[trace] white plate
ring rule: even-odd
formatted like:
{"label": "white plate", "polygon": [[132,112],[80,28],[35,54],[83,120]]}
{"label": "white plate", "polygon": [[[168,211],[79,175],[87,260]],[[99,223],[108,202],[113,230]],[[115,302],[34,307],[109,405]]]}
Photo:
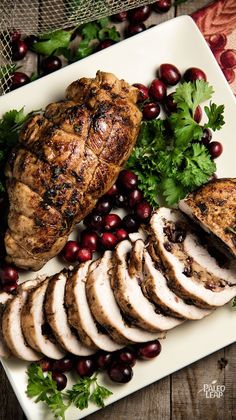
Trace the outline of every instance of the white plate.
{"label": "white plate", "polygon": [[[131,83],[140,82],[147,84],[155,77],[158,66],[162,63],[173,63],[182,71],[191,66],[201,67],[206,73],[209,81],[215,88],[214,101],[218,104],[225,103],[225,119],[226,123],[219,134],[214,134],[214,138],[220,140],[224,147],[224,152],[217,162],[217,172],[220,177],[232,177],[236,175],[235,166],[236,144],[233,138],[236,131],[236,104],[235,99],[221,71],[203,37],[190,17],[183,16],[164,23],[130,39],[124,41],[105,50],[19,89],[0,98],[0,114],[14,108],[19,109],[23,106],[29,111],[43,107],[49,103],[63,97],[65,87],[74,80],[83,76],[94,76],[98,69],[111,72]],[[106,379],[108,387],[113,391],[113,395],[107,400],[107,405],[187,365],[235,341],[236,321],[236,311],[230,303],[224,307],[215,311],[212,315],[200,321],[189,322],[168,333],[167,339],[162,342],[163,349],[159,357],[149,362],[139,362],[134,369],[134,379],[126,385],[114,385]],[[25,396],[26,382],[26,364],[15,360],[9,360],[2,363],[15,392],[28,419],[36,420],[51,419],[52,415],[39,404],[35,404]],[[93,412],[98,409],[91,404],[88,409],[81,412],[72,408],[68,410],[66,418],[72,420],[80,418]],[[55,258],[47,264],[40,272],[49,274],[56,272],[62,267]],[[28,279],[36,276],[28,272],[21,279]]]}

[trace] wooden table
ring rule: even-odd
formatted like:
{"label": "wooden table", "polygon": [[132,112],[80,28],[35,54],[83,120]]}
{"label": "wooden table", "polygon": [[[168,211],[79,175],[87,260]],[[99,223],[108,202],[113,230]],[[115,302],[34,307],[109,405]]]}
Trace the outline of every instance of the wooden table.
{"label": "wooden table", "polygon": [[[87,417],[88,420],[173,420],[227,420],[236,419],[236,343],[211,355],[187,367],[123,399],[118,402],[107,407],[101,411]],[[2,368],[0,366],[0,420],[23,420],[25,417]],[[168,13],[161,15],[152,15],[150,19],[150,24],[154,23],[158,23],[183,14],[189,14],[198,9],[211,2],[208,0],[189,0],[188,2],[171,9]],[[225,389],[224,396],[220,398],[208,399],[203,392],[199,393],[197,392],[203,388],[203,384],[210,384],[213,380],[217,380],[217,384],[225,385]],[[25,65],[30,70],[36,58],[32,56]],[[176,358],[178,358],[178,348],[176,348]]]}

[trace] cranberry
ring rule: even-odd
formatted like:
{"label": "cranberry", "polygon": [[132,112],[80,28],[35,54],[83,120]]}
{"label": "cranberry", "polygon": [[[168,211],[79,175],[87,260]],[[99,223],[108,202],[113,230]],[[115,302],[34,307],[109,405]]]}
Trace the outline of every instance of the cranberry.
{"label": "cranberry", "polygon": [[24,58],[28,50],[26,43],[23,40],[19,39],[20,40],[13,41],[12,44],[12,58],[15,62],[16,61],[20,60]]}
{"label": "cranberry", "polygon": [[201,69],[194,67],[193,67],[186,70],[183,77],[186,82],[192,82],[198,80],[202,80],[206,81],[207,80],[206,75]]}
{"label": "cranberry", "polygon": [[116,42],[110,39],[106,39],[102,41],[98,44],[97,49],[97,51],[100,51],[109,47],[115,44]]}
{"label": "cranberry", "polygon": [[132,86],[136,87],[139,91],[139,97],[138,101],[139,103],[144,101],[148,99],[149,97],[149,93],[148,88],[144,85],[140,83],[137,83]]}
{"label": "cranberry", "polygon": [[21,34],[18,30],[13,30],[10,34],[12,43],[14,41],[19,41],[21,38]]}
{"label": "cranberry", "polygon": [[127,19],[127,15],[128,15],[127,11],[123,11],[121,12],[116,14],[112,16],[112,20],[115,22],[122,22],[126,20]]}
{"label": "cranberry", "polygon": [[106,195],[109,196],[113,196],[117,194],[118,192],[118,188],[116,183],[114,183],[112,187],[107,191]]}
{"label": "cranberry", "polygon": [[126,37],[130,37],[137,34],[142,32],[146,30],[146,27],[144,23],[138,23],[136,24],[130,23],[126,29],[125,34]]}
{"label": "cranberry", "polygon": [[77,260],[82,263],[88,261],[92,259],[92,253],[91,249],[87,248],[82,248],[78,250],[77,255]]}
{"label": "cranberry", "polygon": [[109,215],[105,215],[103,220],[104,228],[107,231],[111,231],[118,228],[120,226],[121,222],[121,217],[116,214],[107,214]]}
{"label": "cranberry", "polygon": [[165,99],[166,93],[167,91],[166,86],[162,80],[158,79],[154,79],[151,84],[149,89],[149,93],[152,98],[157,101],[163,101],[164,97]]}
{"label": "cranberry", "polygon": [[114,249],[117,243],[117,238],[113,233],[109,232],[103,232],[100,238],[100,242],[102,246],[105,250],[110,250]]}
{"label": "cranberry", "polygon": [[161,345],[159,341],[157,340],[155,340],[150,342],[139,344],[137,347],[137,354],[139,358],[144,359],[148,359],[153,358],[159,355],[161,351]]}
{"label": "cranberry", "polygon": [[120,193],[116,195],[115,200],[115,206],[119,208],[123,208],[126,207],[127,203],[127,196],[121,193]]}
{"label": "cranberry", "polygon": [[125,349],[120,350],[118,353],[117,361],[125,363],[132,367],[135,365],[136,361],[136,356],[133,350],[124,348]]}
{"label": "cranberry", "polygon": [[98,368],[102,370],[106,370],[111,364],[113,360],[113,354],[109,352],[101,351],[99,351],[96,356],[96,360],[97,362]]}
{"label": "cranberry", "polygon": [[97,367],[94,359],[89,357],[80,357],[76,364],[76,370],[79,376],[83,378],[83,377],[90,376],[88,377],[92,376],[95,371]]}
{"label": "cranberry", "polygon": [[152,6],[154,11],[158,13],[163,13],[168,12],[171,6],[171,0],[157,0]]}
{"label": "cranberry", "polygon": [[7,265],[0,270],[0,276],[1,284],[4,285],[11,283],[15,283],[18,281],[19,277],[19,275],[16,269],[13,267],[9,265]]}
{"label": "cranberry", "polygon": [[129,233],[138,231],[140,224],[135,215],[131,214],[129,214],[125,216],[123,220],[123,225],[124,227]]}
{"label": "cranberry", "polygon": [[97,250],[99,238],[96,232],[92,232],[88,231],[84,230],[86,231],[82,231],[81,236],[81,247],[90,249],[93,252]]}
{"label": "cranberry", "polygon": [[221,143],[217,141],[213,141],[209,143],[208,148],[209,151],[212,158],[214,159],[218,157],[222,154],[223,150],[223,147]]}
{"label": "cranberry", "polygon": [[118,181],[122,188],[123,188],[126,190],[133,190],[136,188],[138,181],[138,179],[135,173],[129,170],[122,170],[119,175]]}
{"label": "cranberry", "polygon": [[233,83],[235,79],[235,73],[233,69],[229,68],[226,68],[222,70],[225,76],[225,77],[229,84]]}
{"label": "cranberry", "polygon": [[111,380],[115,382],[122,383],[126,383],[130,381],[132,379],[133,373],[132,367],[126,364],[127,363],[118,362],[111,365],[111,366],[108,370],[108,374]]}
{"label": "cranberry", "polygon": [[80,248],[77,242],[71,240],[67,242],[62,251],[62,255],[65,261],[73,263],[74,262],[77,260],[77,254]]}
{"label": "cranberry", "polygon": [[236,50],[232,49],[228,49],[221,54],[220,58],[220,62],[224,69],[225,68],[235,68],[236,66]]}
{"label": "cranberry", "polygon": [[109,197],[103,196],[104,197],[100,198],[96,206],[96,209],[99,213],[106,214],[110,212],[112,208],[112,201]]}
{"label": "cranberry", "polygon": [[124,240],[128,238],[128,234],[127,231],[121,228],[119,229],[115,232],[115,235],[118,241],[120,241]]}
{"label": "cranberry", "polygon": [[93,211],[93,212],[86,216],[83,222],[85,226],[89,227],[90,229],[99,230],[102,228],[103,224],[103,218],[100,213],[96,212],[98,211]]}
{"label": "cranberry", "polygon": [[180,80],[181,78],[181,74],[177,67],[171,64],[165,63],[166,64],[161,64],[159,71],[159,76],[164,83],[168,85],[173,86],[177,84]]}
{"label": "cranberry", "polygon": [[11,83],[10,90],[14,90],[29,83],[30,81],[30,79],[25,73],[21,72],[14,72],[11,76]]}
{"label": "cranberry", "polygon": [[57,360],[53,361],[52,370],[55,371],[63,373],[71,371],[73,367],[73,362],[71,358],[69,357],[64,357],[63,359],[59,360]]}
{"label": "cranberry", "polygon": [[135,205],[142,201],[143,197],[143,196],[142,192],[138,189],[135,189],[129,193],[128,200],[129,207],[131,208],[135,207]]}
{"label": "cranberry", "polygon": [[52,379],[56,382],[57,388],[57,390],[61,391],[66,387],[67,383],[67,377],[62,373],[54,371],[53,373],[52,371]]}
{"label": "cranberry", "polygon": [[146,104],[145,104],[143,108],[143,115],[144,119],[149,120],[156,118],[160,113],[160,108],[159,104],[151,102]]}
{"label": "cranberry", "polygon": [[139,220],[143,222],[147,221],[150,217],[152,212],[152,208],[150,204],[148,202],[144,201],[142,202],[137,204],[137,206],[135,210],[135,212]]}
{"label": "cranberry", "polygon": [[206,147],[209,144],[212,138],[212,133],[210,129],[209,128],[205,128],[203,131],[203,135],[201,139],[201,141]]}
{"label": "cranberry", "polygon": [[45,357],[43,358],[37,363],[41,368],[43,371],[44,372],[51,371],[52,369],[53,363],[52,359],[47,358],[49,357]]}
{"label": "cranberry", "polygon": [[208,43],[210,47],[213,51],[220,49],[221,51],[226,46],[227,40],[226,36],[222,32],[222,34],[217,33],[219,34],[214,34],[209,36],[208,41]]}
{"label": "cranberry", "polygon": [[2,286],[2,290],[7,293],[12,293],[13,293],[13,295],[16,290],[18,286],[18,284],[16,283],[8,283],[6,284],[5,284]]}
{"label": "cranberry", "polygon": [[148,5],[144,5],[131,10],[128,13],[128,18],[130,22],[134,23],[138,23],[143,22],[146,20],[147,20],[151,13],[151,7]]}
{"label": "cranberry", "polygon": [[62,67],[62,63],[60,58],[55,56],[51,56],[44,58],[42,62],[42,69],[44,74],[48,74],[53,72],[61,68]]}
{"label": "cranberry", "polygon": [[194,116],[193,115],[195,122],[200,123],[202,116],[202,110],[200,106],[200,105],[195,109]]}
{"label": "cranberry", "polygon": [[169,115],[173,112],[177,112],[177,105],[175,101],[174,100],[174,92],[171,93],[165,97],[164,104],[165,109],[167,114]]}

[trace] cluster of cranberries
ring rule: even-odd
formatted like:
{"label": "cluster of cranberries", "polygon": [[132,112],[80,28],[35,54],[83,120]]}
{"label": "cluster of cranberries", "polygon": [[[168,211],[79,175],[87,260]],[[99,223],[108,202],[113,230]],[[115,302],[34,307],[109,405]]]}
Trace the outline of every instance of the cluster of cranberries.
{"label": "cluster of cranberries", "polygon": [[206,39],[217,60],[228,82],[232,84],[235,79],[235,75],[234,70],[236,67],[236,50],[232,49],[226,49],[227,39],[225,33],[220,33],[222,34],[217,34],[211,35]]}
{"label": "cluster of cranberries", "polygon": [[[140,96],[139,101],[142,111],[144,120],[149,120],[154,119],[159,116],[161,109],[161,105],[165,113],[169,115],[177,110],[173,96],[174,92],[168,93],[168,87],[172,87],[178,84],[182,79],[186,82],[193,82],[197,80],[202,80],[206,81],[207,79],[205,72],[199,68],[194,67],[188,68],[182,76],[180,72],[175,65],[167,63],[162,63],[157,72],[157,77],[151,83],[149,87],[139,83],[134,84],[135,87],[139,89]],[[213,159],[219,157],[223,150],[222,144],[217,141],[211,141],[212,137],[212,133],[207,127],[204,131],[202,142],[208,149]],[[198,106],[195,111],[193,117],[196,122],[200,123],[202,116],[202,110],[200,106]]]}
{"label": "cluster of cranberries", "polygon": [[135,345],[131,347],[127,347],[115,352],[98,351],[95,355],[84,357],[77,357],[73,355],[68,355],[60,360],[53,360],[45,357],[38,362],[44,372],[52,371],[52,378],[57,384],[57,390],[63,390],[67,384],[67,378],[65,373],[72,371],[75,371],[81,378],[90,377],[97,371],[106,371],[111,380],[118,383],[127,383],[132,379],[133,373],[132,367],[135,365],[137,359],[148,360],[159,355],[161,351],[161,343],[157,340],[149,342]]}
{"label": "cluster of cranberries", "polygon": [[[97,251],[110,250],[114,249],[118,242],[127,238],[129,233],[137,231],[141,223],[145,223],[149,220],[152,210],[152,208],[148,202],[144,200],[142,192],[137,188],[138,180],[136,175],[132,172],[128,170],[123,170],[119,175],[118,180],[102,198],[100,198],[94,210],[89,215],[85,217],[84,222],[86,229],[81,232],[80,242],[74,241],[68,241],[63,250],[62,255],[65,260],[72,263],[77,261],[84,262],[91,259],[93,252]],[[124,208],[129,211],[123,219],[117,214],[110,212],[114,208]]]}

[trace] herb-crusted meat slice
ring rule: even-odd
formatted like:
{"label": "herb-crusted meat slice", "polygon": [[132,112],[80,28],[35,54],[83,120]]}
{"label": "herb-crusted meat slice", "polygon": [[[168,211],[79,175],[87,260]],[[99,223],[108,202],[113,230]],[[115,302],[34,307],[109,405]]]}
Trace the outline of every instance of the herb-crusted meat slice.
{"label": "herb-crusted meat slice", "polygon": [[33,116],[22,129],[18,146],[11,154],[6,170],[10,206],[7,231],[5,239],[7,254],[7,260],[24,269],[38,270],[50,259],[60,252],[75,224],[81,220],[91,211],[99,197],[103,195],[112,185],[129,156],[136,141],[141,121],[141,114],[137,106],[138,90],[111,74],[98,72],[94,79],[79,80],[71,84],[67,90],[67,99],[47,106],[43,114]]}

